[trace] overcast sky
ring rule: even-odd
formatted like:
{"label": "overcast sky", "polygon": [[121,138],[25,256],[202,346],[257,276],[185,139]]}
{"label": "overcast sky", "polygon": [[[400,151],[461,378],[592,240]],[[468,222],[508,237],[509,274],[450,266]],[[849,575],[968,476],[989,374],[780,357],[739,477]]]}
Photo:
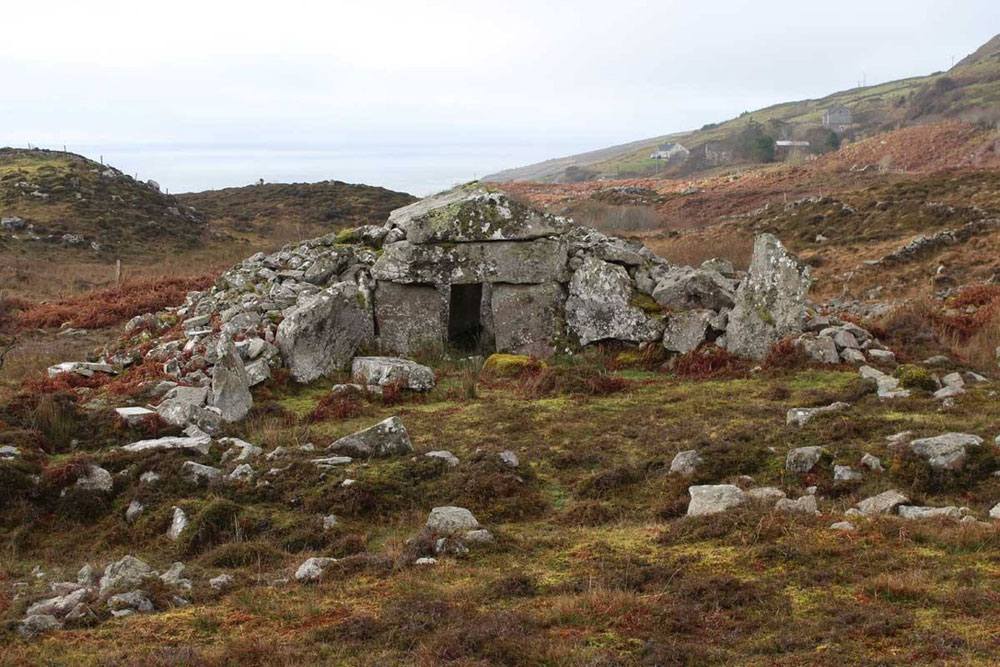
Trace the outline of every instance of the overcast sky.
{"label": "overcast sky", "polygon": [[[1000,31],[1000,0],[876,0],[803,3],[799,0],[689,2],[497,0],[493,2],[394,0],[228,2],[176,0],[170,2],[51,0],[46,3],[5,3],[0,42],[0,145],[37,145],[108,154],[126,171],[156,169],[174,190],[246,183],[239,169],[193,161],[187,170],[179,157],[167,166],[161,157],[179,148],[273,151],[372,149],[395,145],[468,155],[468,174],[690,128],[773,103],[818,96],[856,85],[864,77],[871,83],[943,70]],[[295,160],[284,159],[267,180],[345,178],[318,165],[296,171]],[[159,151],[159,163],[142,158],[147,146]]]}

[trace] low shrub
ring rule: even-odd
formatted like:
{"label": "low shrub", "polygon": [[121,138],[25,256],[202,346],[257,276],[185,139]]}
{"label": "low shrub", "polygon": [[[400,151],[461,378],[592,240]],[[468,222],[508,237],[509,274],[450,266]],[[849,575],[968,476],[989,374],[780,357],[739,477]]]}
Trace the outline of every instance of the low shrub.
{"label": "low shrub", "polygon": [[283,560],[285,555],[270,544],[260,541],[249,541],[245,542],[230,542],[219,545],[207,553],[202,560],[208,566],[218,568],[238,568],[254,566],[260,568],[278,566]]}
{"label": "low shrub", "polygon": [[750,366],[746,360],[736,356],[721,348],[713,346],[699,348],[677,358],[672,371],[680,377],[695,380],[715,379],[744,376],[748,371]]}
{"label": "low shrub", "polygon": [[900,380],[900,384],[905,388],[910,389],[919,389],[931,391],[936,390],[936,385],[931,374],[925,367],[908,364],[897,366],[892,375]]}
{"label": "low shrub", "polygon": [[214,498],[208,501],[193,517],[178,542],[178,549],[182,556],[193,556],[223,542],[246,538],[246,525],[241,521],[242,507],[228,499]]}

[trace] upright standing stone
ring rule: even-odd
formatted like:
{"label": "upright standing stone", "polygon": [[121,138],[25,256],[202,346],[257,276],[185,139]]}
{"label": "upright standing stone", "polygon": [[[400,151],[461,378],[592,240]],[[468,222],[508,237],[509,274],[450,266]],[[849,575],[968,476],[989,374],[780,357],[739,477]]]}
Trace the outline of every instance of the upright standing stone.
{"label": "upright standing stone", "polygon": [[379,345],[384,350],[406,355],[425,350],[435,350],[443,345],[447,337],[447,320],[448,302],[446,292],[429,285],[407,285],[379,280],[375,293],[375,318],[379,334]]}
{"label": "upright standing stone", "polygon": [[491,306],[496,350],[500,352],[535,356],[541,358],[547,358],[556,352],[556,345],[562,334],[566,296],[564,288],[558,283],[551,282],[535,285],[494,284],[492,289]]}
{"label": "upright standing stone", "polygon": [[252,405],[252,396],[249,388],[250,382],[244,364],[233,343],[229,338],[224,338],[219,344],[219,359],[212,371],[212,400],[214,407],[220,411],[222,419],[228,422],[238,421],[247,415]]}
{"label": "upright standing stone", "polygon": [[805,316],[805,299],[811,283],[809,268],[788,251],[777,238],[770,234],[760,234],[756,239],[749,272],[737,290],[734,308],[730,314],[726,333],[727,349],[737,355],[760,359],[765,357],[772,346],[786,336],[802,332]]}

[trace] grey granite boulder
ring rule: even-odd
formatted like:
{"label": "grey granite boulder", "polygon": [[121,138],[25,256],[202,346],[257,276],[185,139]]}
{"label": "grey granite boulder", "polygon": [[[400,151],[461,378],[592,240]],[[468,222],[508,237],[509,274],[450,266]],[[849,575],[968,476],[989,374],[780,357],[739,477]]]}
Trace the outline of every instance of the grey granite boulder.
{"label": "grey granite boulder", "polygon": [[361,458],[382,458],[406,454],[413,451],[412,444],[401,419],[393,416],[369,428],[339,439],[329,446],[328,450],[348,457]]}
{"label": "grey granite boulder", "polygon": [[296,381],[309,382],[338,369],[346,367],[358,346],[374,343],[374,318],[370,296],[353,283],[343,282],[336,284],[301,303],[288,314],[278,327],[276,340],[283,360]]}
{"label": "grey granite boulder", "polygon": [[435,375],[431,368],[406,359],[390,357],[356,357],[351,364],[352,381],[364,386],[376,386],[383,387],[393,385],[397,385],[402,388],[418,391],[427,391],[435,386]]}
{"label": "grey granite boulder", "polygon": [[455,534],[480,529],[480,524],[469,510],[461,507],[451,506],[434,507],[429,515],[425,525],[426,529],[438,534]]}
{"label": "grey granite boulder", "polygon": [[556,353],[556,347],[563,334],[563,324],[567,295],[563,286],[555,281],[536,285],[495,284],[492,288],[490,300],[496,351],[547,358]]}
{"label": "grey granite boulder", "polygon": [[636,342],[657,340],[662,332],[662,322],[631,303],[635,292],[630,277],[623,267],[588,256],[575,272],[569,286],[569,297],[565,306],[568,329],[577,336],[582,345],[605,339],[615,339]]}
{"label": "grey granite boulder", "polygon": [[695,473],[698,467],[702,464],[703,460],[697,450],[685,450],[676,454],[671,463],[669,472],[674,474],[691,475]]}
{"label": "grey granite boulder", "polygon": [[860,501],[857,505],[858,510],[865,515],[882,514],[891,514],[898,506],[909,502],[909,498],[896,490],[892,489],[872,497]]}
{"label": "grey granite boulder", "polygon": [[850,404],[843,402],[836,402],[826,406],[810,408],[792,408],[786,414],[786,424],[791,425],[793,424],[800,427],[804,426],[816,416],[821,414],[839,412],[849,408]]}
{"label": "grey granite boulder", "polygon": [[786,457],[785,467],[787,471],[798,474],[805,474],[811,472],[823,456],[824,451],[822,447],[818,446],[808,446],[791,449],[787,454]]}
{"label": "grey granite boulder", "polygon": [[736,292],[734,309],[730,312],[726,334],[727,348],[735,354],[761,360],[769,353],[771,346],[787,336],[802,332],[805,319],[805,299],[812,282],[809,268],[788,251],[777,238],[770,234],[761,234],[756,237],[753,255],[748,273]]}
{"label": "grey granite boulder", "polygon": [[918,439],[911,441],[909,446],[912,452],[925,460],[931,468],[938,470],[958,470],[964,467],[967,456],[967,447],[977,447],[984,442],[983,438],[972,434],[958,433],[948,433],[938,436]]}
{"label": "grey granite boulder", "polygon": [[725,484],[719,485],[702,485],[689,487],[690,502],[687,511],[687,516],[701,516],[722,513],[743,505],[748,501],[748,495],[736,485]]}
{"label": "grey granite boulder", "polygon": [[121,559],[107,565],[99,583],[99,594],[102,598],[112,591],[128,588],[134,588],[140,585],[144,580],[157,576],[156,572],[145,562],[131,555],[127,555]]}
{"label": "grey granite boulder", "polygon": [[308,559],[299,566],[295,573],[296,580],[305,583],[313,582],[319,580],[329,566],[338,560],[334,558],[324,557],[313,557]]}

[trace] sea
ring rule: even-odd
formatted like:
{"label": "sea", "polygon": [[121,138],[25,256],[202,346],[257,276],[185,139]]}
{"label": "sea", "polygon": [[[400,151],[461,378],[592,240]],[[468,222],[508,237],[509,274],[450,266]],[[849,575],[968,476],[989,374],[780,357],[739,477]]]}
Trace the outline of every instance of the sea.
{"label": "sea", "polygon": [[153,180],[171,194],[250,185],[261,179],[268,183],[312,182],[331,180],[380,186],[418,196],[424,196],[506,169],[593,149],[603,145],[601,137],[510,143],[419,143],[397,144],[354,143],[321,147],[222,146],[102,145],[68,146],[67,150],[107,163],[143,181]]}

